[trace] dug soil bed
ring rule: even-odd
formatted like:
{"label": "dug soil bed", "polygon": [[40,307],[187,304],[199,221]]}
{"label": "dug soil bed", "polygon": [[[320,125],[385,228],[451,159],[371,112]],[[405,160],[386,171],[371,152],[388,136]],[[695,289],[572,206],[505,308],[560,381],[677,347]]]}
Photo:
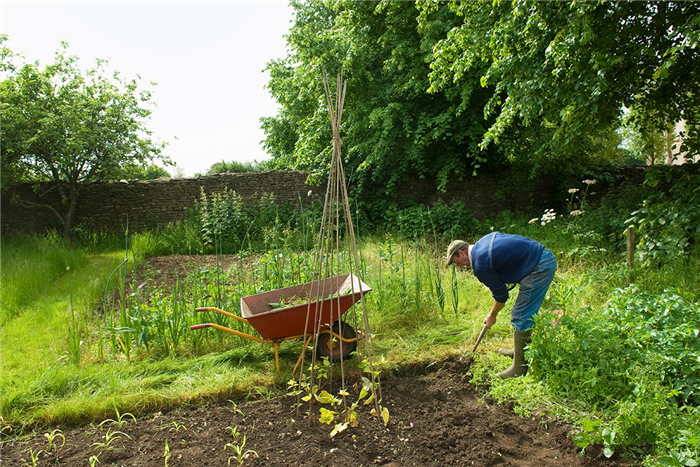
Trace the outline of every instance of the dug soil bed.
{"label": "dug soil bed", "polygon": [[[241,445],[245,434],[243,451],[254,450],[243,459],[244,466],[471,466],[621,466],[629,464],[618,459],[607,459],[594,450],[583,456],[571,441],[568,426],[515,416],[511,408],[479,401],[479,396],[468,382],[468,363],[450,360],[426,367],[414,367],[403,370],[402,374],[382,381],[383,405],[389,409],[390,418],[386,427],[381,419],[370,414],[371,404],[359,410],[358,424],[330,438],[332,427],[318,422],[318,404],[312,407],[313,419],[303,415],[310,408],[306,402],[296,410],[297,397],[285,396],[269,400],[242,401],[235,405],[230,402],[212,402],[184,407],[165,413],[159,413],[116,427],[108,423],[64,430],[66,443],[55,452],[40,454],[38,465],[88,466],[90,456],[98,453],[108,431],[120,431],[127,435],[113,441],[110,449],[99,456],[101,466],[225,466],[238,464],[234,451],[227,443]],[[42,431],[27,438],[5,441],[0,452],[1,466],[32,465],[29,453],[47,449],[47,441]],[[235,427],[240,434],[235,443],[229,427]],[[168,461],[164,458],[166,441],[170,451]]]}

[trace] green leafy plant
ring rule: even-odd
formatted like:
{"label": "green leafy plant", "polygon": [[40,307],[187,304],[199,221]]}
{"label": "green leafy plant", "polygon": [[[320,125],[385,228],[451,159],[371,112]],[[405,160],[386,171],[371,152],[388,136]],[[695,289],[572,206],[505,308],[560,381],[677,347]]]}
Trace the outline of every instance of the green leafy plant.
{"label": "green leafy plant", "polygon": [[681,169],[652,169],[647,174],[644,184],[654,190],[631,215],[625,223],[636,227],[638,240],[637,251],[643,263],[648,264],[666,262],[674,258],[687,256],[691,249],[700,239],[700,204],[697,200],[700,194],[700,174],[694,174]]}
{"label": "green leafy plant", "polygon": [[682,446],[674,434],[687,425],[698,425],[692,416],[700,399],[697,393],[700,370],[700,309],[692,296],[671,290],[658,294],[642,292],[635,284],[626,288],[614,290],[605,310],[571,310],[559,318],[544,312],[538,318],[537,329],[527,355],[531,363],[530,374],[544,383],[549,390],[586,403],[601,413],[601,419],[584,419],[581,423],[581,431],[573,440],[582,448],[592,444],[603,444],[605,456],[642,444],[654,446],[661,451],[677,457],[683,452],[698,452],[692,441]]}

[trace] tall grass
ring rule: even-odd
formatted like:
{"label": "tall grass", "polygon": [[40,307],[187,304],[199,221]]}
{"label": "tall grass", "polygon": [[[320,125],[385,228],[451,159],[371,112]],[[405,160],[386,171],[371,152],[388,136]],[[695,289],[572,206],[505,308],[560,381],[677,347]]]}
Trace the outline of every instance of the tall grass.
{"label": "tall grass", "polygon": [[0,323],[4,325],[13,318],[17,317],[38,297],[58,279],[66,274],[66,266],[79,267],[86,263],[86,254],[81,250],[71,250],[58,234],[51,234],[43,237],[32,235],[23,235],[15,236],[9,239],[5,238],[0,240],[0,286],[2,290],[0,297]]}

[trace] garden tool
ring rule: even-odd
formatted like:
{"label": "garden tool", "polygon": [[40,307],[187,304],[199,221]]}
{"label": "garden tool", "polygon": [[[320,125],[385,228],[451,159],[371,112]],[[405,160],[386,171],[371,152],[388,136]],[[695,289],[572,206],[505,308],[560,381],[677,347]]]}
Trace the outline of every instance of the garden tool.
{"label": "garden tool", "polygon": [[[489,326],[485,325],[484,325],[477,339],[473,348],[472,349],[472,353],[475,352],[477,348],[484,336]],[[465,354],[459,359],[463,359],[466,354],[466,351]]]}

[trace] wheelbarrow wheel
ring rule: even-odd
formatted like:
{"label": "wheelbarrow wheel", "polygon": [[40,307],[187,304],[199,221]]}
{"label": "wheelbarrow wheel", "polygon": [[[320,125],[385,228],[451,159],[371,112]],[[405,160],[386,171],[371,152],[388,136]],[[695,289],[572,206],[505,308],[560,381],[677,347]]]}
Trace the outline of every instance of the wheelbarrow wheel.
{"label": "wheelbarrow wheel", "polygon": [[336,362],[347,359],[357,349],[357,335],[354,329],[348,323],[341,321],[337,321],[331,326],[331,331],[347,340],[352,340],[352,342],[341,341],[330,333],[327,332],[319,334],[317,345],[317,356],[329,358],[331,362]]}

